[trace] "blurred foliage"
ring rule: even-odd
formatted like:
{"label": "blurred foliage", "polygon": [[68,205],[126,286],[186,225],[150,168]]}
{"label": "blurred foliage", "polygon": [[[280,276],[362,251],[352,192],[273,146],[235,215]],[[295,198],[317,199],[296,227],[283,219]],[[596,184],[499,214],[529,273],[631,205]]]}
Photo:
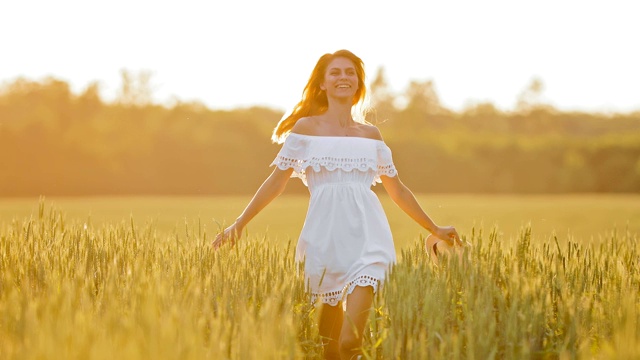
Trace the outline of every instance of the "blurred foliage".
{"label": "blurred foliage", "polygon": [[[270,171],[268,166],[280,148],[269,140],[272,129],[284,113],[279,110],[261,107],[241,108],[228,111],[212,110],[200,103],[176,101],[172,106],[153,104],[149,85],[150,74],[133,75],[122,71],[123,84],[117,100],[108,103],[101,98],[99,85],[95,82],[76,95],[66,82],[52,78],[36,81],[18,79],[0,87],[0,196],[169,194],[246,194],[254,192]],[[415,192],[497,192],[530,193],[595,192],[640,192],[640,112],[621,114],[605,114],[559,111],[539,100],[543,85],[537,79],[520,95],[515,112],[504,112],[489,103],[472,104],[459,113],[442,107],[432,81],[412,81],[403,94],[397,95],[390,91],[381,68],[372,84],[372,105],[377,110],[369,112],[369,120],[380,128],[394,155],[394,160],[404,182]],[[305,188],[298,184],[288,187],[290,192],[305,192]]]}

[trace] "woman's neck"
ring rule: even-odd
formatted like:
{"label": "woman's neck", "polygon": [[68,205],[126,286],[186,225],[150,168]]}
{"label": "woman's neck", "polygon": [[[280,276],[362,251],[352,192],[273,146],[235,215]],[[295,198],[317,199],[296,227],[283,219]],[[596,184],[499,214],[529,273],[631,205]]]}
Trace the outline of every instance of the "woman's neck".
{"label": "woman's neck", "polygon": [[348,104],[330,101],[328,108],[324,115],[325,115],[327,121],[335,122],[335,124],[341,127],[347,127],[353,125],[354,122],[351,111],[352,106],[350,103]]}

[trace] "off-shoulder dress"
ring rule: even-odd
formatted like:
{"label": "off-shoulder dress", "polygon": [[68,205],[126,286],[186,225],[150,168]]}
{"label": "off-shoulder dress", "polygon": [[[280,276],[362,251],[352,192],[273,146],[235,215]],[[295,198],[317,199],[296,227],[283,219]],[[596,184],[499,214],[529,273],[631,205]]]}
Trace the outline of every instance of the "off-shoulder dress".
{"label": "off-shoulder dress", "polygon": [[396,257],[391,231],[381,203],[370,187],[381,182],[380,176],[393,177],[397,174],[389,147],[381,140],[359,137],[315,136],[290,133],[272,164],[283,170],[293,168],[292,177],[299,177],[310,191],[310,202],[305,221],[296,248],[296,261],[304,261],[305,277],[314,302],[318,300],[329,305],[336,305],[357,286],[371,286],[376,291]]}

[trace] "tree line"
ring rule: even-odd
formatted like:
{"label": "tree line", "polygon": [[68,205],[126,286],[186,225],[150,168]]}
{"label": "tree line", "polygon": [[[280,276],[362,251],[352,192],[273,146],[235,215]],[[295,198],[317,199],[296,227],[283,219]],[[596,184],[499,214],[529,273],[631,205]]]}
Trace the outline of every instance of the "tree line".
{"label": "tree line", "polygon": [[[38,81],[18,79],[0,87],[0,196],[115,195],[204,195],[253,193],[271,170],[268,166],[280,148],[269,140],[271,131],[283,114],[281,110],[262,107],[215,110],[196,102],[176,102],[170,106],[152,102],[148,75],[123,72],[123,83],[118,99],[108,102],[101,97],[99,85],[95,82],[79,93],[73,93],[68,83],[52,77]],[[371,83],[372,108],[367,119],[378,126],[391,149],[401,178],[416,192],[551,193],[582,192],[640,192],[640,111],[621,114],[607,114],[559,111],[541,101],[541,82],[535,79],[523,92],[514,111],[501,111],[490,103],[473,104],[461,111],[452,111],[441,104],[432,81],[412,81],[401,95],[390,92],[381,68]],[[296,181],[287,191],[304,192],[305,188]]]}

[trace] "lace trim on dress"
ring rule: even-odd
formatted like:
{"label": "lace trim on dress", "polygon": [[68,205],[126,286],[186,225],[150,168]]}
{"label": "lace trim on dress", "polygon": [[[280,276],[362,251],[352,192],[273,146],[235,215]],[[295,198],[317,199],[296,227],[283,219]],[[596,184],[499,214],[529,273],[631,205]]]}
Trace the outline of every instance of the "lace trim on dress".
{"label": "lace trim on dress", "polygon": [[393,163],[389,163],[391,164],[383,165],[378,165],[376,175],[374,179],[374,186],[375,184],[376,183],[381,183],[380,175],[381,176],[385,175],[383,176],[393,177],[397,175],[397,171]]}
{"label": "lace trim on dress", "polygon": [[393,163],[385,164],[379,164],[376,160],[368,158],[346,158],[324,157],[314,157],[304,160],[296,159],[278,155],[271,165],[277,166],[280,170],[285,170],[292,167],[295,170],[291,177],[299,177],[307,186],[306,173],[306,169],[310,167],[318,173],[323,167],[330,171],[338,169],[345,171],[357,170],[361,171],[376,170],[376,175],[372,184],[381,183],[380,177],[381,175],[392,177],[396,176],[397,171]]}
{"label": "lace trim on dress", "polygon": [[372,286],[374,293],[377,292],[378,287],[379,283],[379,279],[368,275],[361,275],[356,278],[345,285],[345,287],[341,290],[324,293],[311,293],[311,302],[314,303],[319,300],[321,302],[328,305],[335,306],[346,296],[352,293],[357,286],[365,287],[368,286]]}

